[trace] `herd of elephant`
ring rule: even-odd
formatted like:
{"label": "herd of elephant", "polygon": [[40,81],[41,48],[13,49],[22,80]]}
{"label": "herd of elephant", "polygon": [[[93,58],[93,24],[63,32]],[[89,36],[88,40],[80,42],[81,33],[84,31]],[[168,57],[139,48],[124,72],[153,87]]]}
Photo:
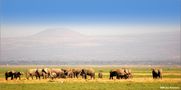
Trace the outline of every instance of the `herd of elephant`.
{"label": "herd of elephant", "polygon": [[[45,79],[49,78],[53,79],[60,78],[79,78],[80,76],[84,79],[87,79],[89,75],[90,79],[95,79],[95,70],[91,68],[82,68],[84,69],[78,68],[61,69],[57,68],[42,68],[40,69],[28,69],[26,72],[26,73],[15,71],[9,71],[5,72],[5,79],[8,80],[8,76],[9,78],[10,76],[12,81],[15,77],[16,80],[17,78],[21,79],[21,75],[25,74],[27,79],[29,80],[31,78],[32,80],[35,76],[36,78],[37,79],[41,79],[41,78]],[[110,75],[109,79],[113,79],[113,77],[116,77],[116,79],[128,79],[133,77],[133,76],[130,69],[124,69],[121,68],[117,69],[113,69],[110,71]],[[162,78],[161,70],[160,69],[158,70],[152,69],[152,74],[153,78]],[[99,71],[98,76],[98,78],[103,78],[103,75],[102,71]]]}

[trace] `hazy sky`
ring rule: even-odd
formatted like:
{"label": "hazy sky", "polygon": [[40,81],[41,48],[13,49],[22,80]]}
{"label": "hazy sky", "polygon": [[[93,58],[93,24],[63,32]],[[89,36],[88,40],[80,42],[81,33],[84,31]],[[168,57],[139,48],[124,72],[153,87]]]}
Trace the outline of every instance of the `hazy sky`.
{"label": "hazy sky", "polygon": [[[17,37],[28,36],[32,35],[31,37],[15,38],[1,38],[1,55],[0,59],[5,61],[12,60],[97,60],[156,60],[173,60],[180,61],[180,32],[181,0],[0,0],[0,23],[1,37]],[[93,35],[91,36],[85,36],[87,35]]]}
{"label": "hazy sky", "polygon": [[178,31],[180,28],[180,6],[181,0],[1,0],[1,15],[0,13],[1,19],[1,36],[4,37],[25,36],[33,34],[39,32],[48,28],[69,28],[73,30],[76,30],[84,34],[97,35],[127,34],[130,33],[142,33],[156,31]]}

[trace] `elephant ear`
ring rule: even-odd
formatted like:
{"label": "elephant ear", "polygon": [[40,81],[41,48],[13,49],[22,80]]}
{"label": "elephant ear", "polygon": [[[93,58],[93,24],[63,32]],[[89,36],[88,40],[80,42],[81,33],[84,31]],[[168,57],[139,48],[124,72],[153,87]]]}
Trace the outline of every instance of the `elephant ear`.
{"label": "elephant ear", "polygon": [[48,68],[44,68],[44,72],[47,73],[48,73]]}

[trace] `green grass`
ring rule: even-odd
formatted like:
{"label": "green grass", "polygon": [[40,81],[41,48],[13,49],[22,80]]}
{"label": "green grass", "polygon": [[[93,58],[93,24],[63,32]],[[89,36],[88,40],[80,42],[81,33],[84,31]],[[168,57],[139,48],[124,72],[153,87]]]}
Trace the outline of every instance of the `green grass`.
{"label": "green grass", "polygon": [[[167,78],[165,81],[161,80],[153,80],[152,78],[151,71],[150,67],[129,67],[133,73],[133,76],[134,80],[116,80],[118,81],[111,80],[113,81],[108,80],[109,76],[109,72],[110,70],[116,68],[120,68],[118,67],[92,67],[95,69],[96,73],[96,77],[97,79],[97,74],[101,69],[104,75],[104,79],[109,81],[101,81],[103,82],[95,81],[91,82],[91,80],[86,81],[82,82],[78,80],[76,81],[66,81],[62,83],[61,80],[57,81],[41,81],[41,79],[39,84],[39,81],[31,80],[30,79],[31,83],[26,83],[30,81],[22,80],[18,81],[8,81],[0,83],[0,90],[160,90],[160,87],[166,87],[167,89],[168,90],[168,88],[176,87],[178,89],[171,89],[174,90],[181,90],[181,80],[180,82],[181,76],[181,68],[179,67],[162,67],[163,71],[163,78]],[[16,66],[10,67],[0,66],[0,79],[3,80],[4,80],[4,73],[9,70],[14,70],[24,72],[29,68],[38,68],[34,66],[28,67],[21,66],[21,67]],[[148,79],[142,82],[136,81],[139,80],[143,80],[138,78],[148,78]],[[59,67],[56,66],[56,68],[66,68],[61,66]],[[175,79],[180,81],[174,81]],[[25,78],[25,75],[22,77]]]}
{"label": "green grass", "polygon": [[107,83],[95,83],[91,82],[85,83],[79,83],[75,82],[77,83],[48,83],[32,84],[1,84],[0,88],[2,89],[0,90],[15,90],[13,89],[18,90],[160,90],[160,87],[179,87],[180,89],[181,85],[178,83],[156,83],[158,82],[154,83],[139,83],[127,82],[123,82]]}

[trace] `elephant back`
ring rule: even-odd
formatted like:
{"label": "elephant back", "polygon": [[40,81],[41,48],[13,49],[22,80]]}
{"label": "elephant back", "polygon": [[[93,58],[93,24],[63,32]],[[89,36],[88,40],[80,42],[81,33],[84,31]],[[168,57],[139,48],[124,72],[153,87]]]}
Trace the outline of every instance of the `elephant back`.
{"label": "elephant back", "polygon": [[51,73],[56,73],[57,74],[64,73],[64,71],[60,69],[56,68],[52,68],[51,71]]}
{"label": "elephant back", "polygon": [[37,70],[38,69],[29,69],[28,68],[27,73],[34,75],[35,75],[35,74]]}
{"label": "elephant back", "polygon": [[85,68],[87,69],[82,69],[82,71],[88,74],[92,74],[95,73],[95,70],[91,68]]}
{"label": "elephant back", "polygon": [[124,69],[116,69],[117,74],[120,75],[124,75],[125,74]]}
{"label": "elephant back", "polygon": [[75,73],[79,73],[83,70],[80,68],[74,68],[71,70]]}

